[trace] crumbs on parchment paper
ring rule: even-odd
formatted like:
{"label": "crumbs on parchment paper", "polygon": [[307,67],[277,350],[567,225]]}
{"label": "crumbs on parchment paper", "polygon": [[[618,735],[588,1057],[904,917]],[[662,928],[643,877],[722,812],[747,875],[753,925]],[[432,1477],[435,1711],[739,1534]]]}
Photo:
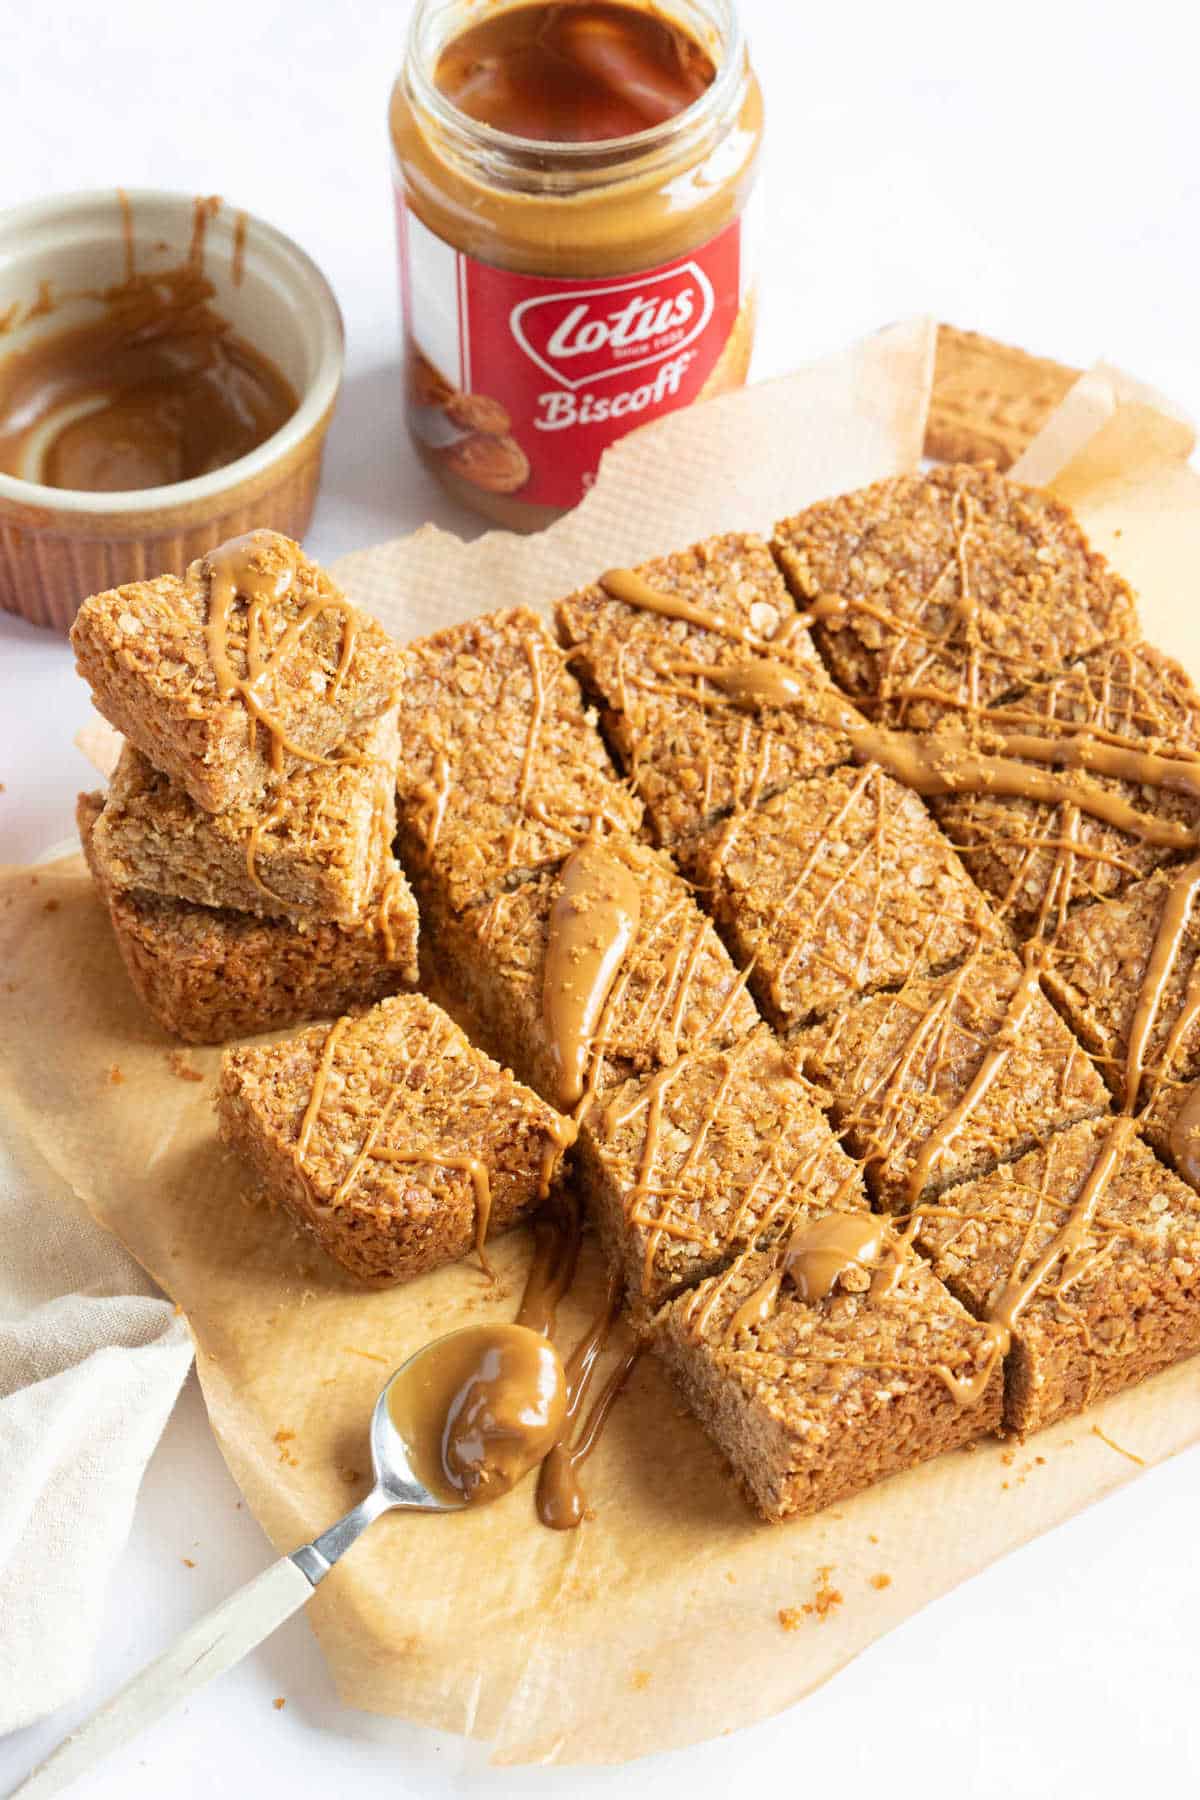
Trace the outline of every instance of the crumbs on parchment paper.
{"label": "crumbs on parchment paper", "polygon": [[814,1595],[812,1601],[803,1603],[798,1607],[780,1608],[777,1615],[780,1626],[786,1631],[797,1630],[804,1617],[814,1617],[823,1621],[843,1602],[844,1596],[840,1590],[832,1586],[829,1579],[833,1572],[833,1565],[824,1565],[817,1570]]}
{"label": "crumbs on parchment paper", "polygon": [[296,1433],[292,1430],[281,1427],[274,1433],[273,1440],[279,1451],[279,1461],[293,1467],[299,1467],[299,1459],[294,1455],[289,1447],[296,1437]]}
{"label": "crumbs on parchment paper", "polygon": [[172,1073],[179,1079],[194,1082],[202,1082],[205,1078],[204,1073],[189,1062],[185,1053],[179,1049],[174,1049],[164,1053],[165,1059]]}

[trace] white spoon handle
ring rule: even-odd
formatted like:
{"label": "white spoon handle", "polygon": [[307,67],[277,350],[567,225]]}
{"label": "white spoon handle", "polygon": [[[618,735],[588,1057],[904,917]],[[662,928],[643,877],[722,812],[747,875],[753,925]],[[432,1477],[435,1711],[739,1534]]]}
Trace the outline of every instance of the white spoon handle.
{"label": "white spoon handle", "polygon": [[60,1792],[94,1763],[141,1732],[184,1698],[237,1663],[306,1602],[313,1590],[310,1580],[290,1558],[283,1558],[212,1610],[157,1659],[145,1667],[44,1761],[16,1791],[11,1800],[35,1800]]}

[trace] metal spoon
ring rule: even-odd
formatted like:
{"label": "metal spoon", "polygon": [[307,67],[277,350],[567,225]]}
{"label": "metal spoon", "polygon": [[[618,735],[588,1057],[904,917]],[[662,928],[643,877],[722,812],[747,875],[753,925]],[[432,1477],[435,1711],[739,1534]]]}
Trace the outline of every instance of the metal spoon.
{"label": "metal spoon", "polygon": [[[556,1353],[546,1339],[524,1327],[469,1327],[427,1344],[393,1374],[377,1398],[369,1433],[375,1485],[360,1503],[315,1540],[275,1563],[194,1625],[170,1649],[136,1675],[43,1762],[12,1795],[11,1800],[36,1800],[59,1792],[109,1752],[127,1742],[179,1702],[240,1661],[307,1601],[315,1587],[372,1522],[391,1509],[446,1513],[497,1498],[544,1455],[559,1428],[565,1404],[565,1380]],[[515,1448],[511,1432],[501,1431],[505,1480],[468,1487],[470,1501],[447,1477],[447,1472],[403,1435],[393,1414],[414,1418],[413,1400],[427,1404],[429,1393],[464,1396],[462,1351],[471,1338],[516,1346],[541,1374],[531,1387],[526,1438]],[[479,1383],[469,1395],[475,1407],[466,1427],[478,1437]],[[457,1391],[446,1386],[447,1374],[459,1383]]]}

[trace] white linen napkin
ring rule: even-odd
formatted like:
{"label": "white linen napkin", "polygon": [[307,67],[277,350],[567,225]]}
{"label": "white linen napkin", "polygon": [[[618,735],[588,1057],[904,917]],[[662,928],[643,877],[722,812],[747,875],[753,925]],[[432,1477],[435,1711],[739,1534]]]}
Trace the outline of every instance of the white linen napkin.
{"label": "white linen napkin", "polygon": [[93,1223],[71,1192],[26,1144],[6,1141],[0,1150],[0,1734],[26,1725],[75,1697],[88,1681],[101,1626],[108,1581],[127,1536],[141,1477],[189,1369],[193,1349],[184,1321],[115,1240]]}

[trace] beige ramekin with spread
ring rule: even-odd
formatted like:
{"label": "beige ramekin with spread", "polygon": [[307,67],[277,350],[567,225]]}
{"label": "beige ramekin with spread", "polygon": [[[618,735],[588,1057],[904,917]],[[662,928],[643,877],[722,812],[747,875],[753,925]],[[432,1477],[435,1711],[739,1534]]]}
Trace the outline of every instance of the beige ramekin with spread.
{"label": "beige ramekin with spread", "polygon": [[133,269],[150,278],[201,264],[213,308],[246,343],[261,350],[291,387],[297,406],[281,426],[250,452],[210,472],[164,485],[97,492],[50,485],[0,471],[0,606],[37,624],[67,630],[82,599],[93,592],[167,572],[182,573],[190,561],[231,536],[262,525],[299,539],[307,527],[316,497],[324,439],[342,379],[343,323],[331,288],[312,260],[275,227],[218,202],[158,190],[106,191],[51,197],[0,215],[0,359],[20,355],[55,333],[86,326]]}
{"label": "beige ramekin with spread", "polygon": [[[586,14],[610,32],[624,9],[646,14],[708,58],[709,85],[676,113],[642,130],[599,140],[553,141],[494,127],[450,99],[445,63],[482,23],[520,22],[537,0],[418,0],[406,60],[390,105],[407,365],[409,426],[420,455],[456,497],[509,529],[538,529],[575,504],[590,485],[604,449],[622,434],[676,408],[745,383],[753,344],[756,288],[746,212],[757,172],[764,111],[733,0],[617,0],[616,4],[545,8],[551,30]],[[527,82],[532,105],[545,82]]]}

